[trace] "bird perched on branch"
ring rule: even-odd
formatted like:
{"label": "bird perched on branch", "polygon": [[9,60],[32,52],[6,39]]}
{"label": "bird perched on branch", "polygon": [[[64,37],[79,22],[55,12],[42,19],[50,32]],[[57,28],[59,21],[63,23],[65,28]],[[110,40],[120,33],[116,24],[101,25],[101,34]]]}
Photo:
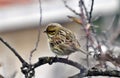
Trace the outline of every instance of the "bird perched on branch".
{"label": "bird perched on branch", "polygon": [[73,32],[68,29],[57,23],[50,23],[52,24],[48,24],[46,30],[44,31],[47,35],[49,44],[52,51],[54,53],[57,55],[61,55],[61,56],[65,55],[69,56],[70,54],[75,52],[78,51],[83,52],[81,53],[88,54],[86,52],[80,49],[80,45]]}

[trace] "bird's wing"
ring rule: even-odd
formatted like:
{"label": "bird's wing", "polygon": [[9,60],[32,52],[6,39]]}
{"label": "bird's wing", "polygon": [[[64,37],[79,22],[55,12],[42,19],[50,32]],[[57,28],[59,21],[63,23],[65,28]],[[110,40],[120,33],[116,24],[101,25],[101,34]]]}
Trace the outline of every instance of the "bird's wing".
{"label": "bird's wing", "polygon": [[66,28],[62,28],[61,31],[64,31],[62,32],[67,33],[65,34],[66,40],[71,41],[75,40],[76,38],[73,32],[70,30]]}

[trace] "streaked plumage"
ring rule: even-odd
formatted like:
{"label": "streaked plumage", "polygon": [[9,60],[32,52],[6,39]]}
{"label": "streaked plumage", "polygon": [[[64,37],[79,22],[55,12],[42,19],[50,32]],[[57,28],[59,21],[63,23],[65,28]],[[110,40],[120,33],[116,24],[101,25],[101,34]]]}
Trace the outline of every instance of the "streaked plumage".
{"label": "streaked plumage", "polygon": [[73,32],[68,29],[61,26],[60,24],[56,23],[51,23],[50,25],[49,23],[45,31],[45,33],[46,33],[48,37],[48,41],[51,49],[53,53],[55,53],[57,55],[68,55],[77,51],[80,51],[86,54],[85,52],[80,49],[80,45],[78,41],[73,33]]}

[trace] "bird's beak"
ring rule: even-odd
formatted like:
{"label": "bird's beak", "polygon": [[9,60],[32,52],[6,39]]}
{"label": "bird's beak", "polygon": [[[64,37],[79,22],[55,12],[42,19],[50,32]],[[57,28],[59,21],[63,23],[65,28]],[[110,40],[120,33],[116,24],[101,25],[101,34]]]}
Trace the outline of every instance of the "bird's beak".
{"label": "bird's beak", "polygon": [[46,33],[46,30],[43,32]]}

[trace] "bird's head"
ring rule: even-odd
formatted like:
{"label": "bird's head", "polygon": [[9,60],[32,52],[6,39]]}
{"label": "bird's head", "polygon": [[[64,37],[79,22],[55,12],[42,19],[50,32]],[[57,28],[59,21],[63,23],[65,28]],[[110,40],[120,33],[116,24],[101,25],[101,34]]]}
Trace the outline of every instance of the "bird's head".
{"label": "bird's head", "polygon": [[59,30],[60,30],[62,26],[60,24],[56,23],[50,23],[52,24],[48,24],[46,30],[43,32],[45,33],[49,36],[47,37],[52,37],[56,35]]}

